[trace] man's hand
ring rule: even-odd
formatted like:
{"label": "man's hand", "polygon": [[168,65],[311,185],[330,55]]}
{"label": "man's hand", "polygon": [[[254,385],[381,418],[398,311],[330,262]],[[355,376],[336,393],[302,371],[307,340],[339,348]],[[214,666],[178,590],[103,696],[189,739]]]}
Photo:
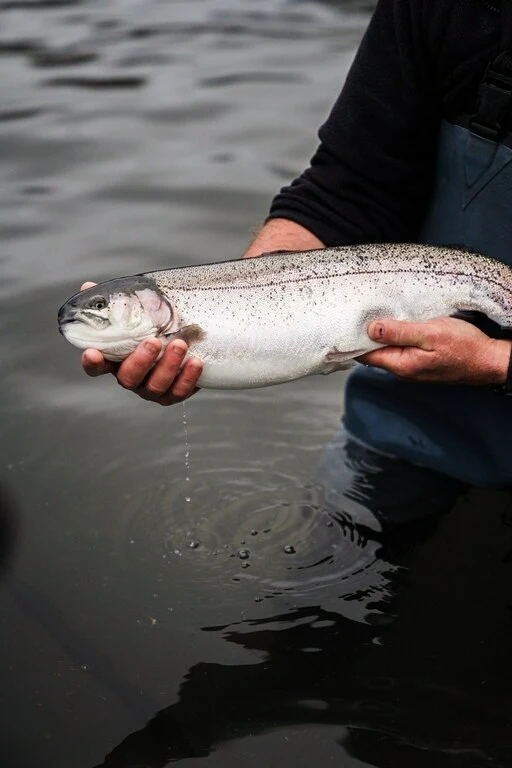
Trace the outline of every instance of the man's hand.
{"label": "man's hand", "polygon": [[[172,341],[166,348],[160,360],[155,362],[162,349],[162,342],[153,338],[143,342],[120,364],[107,361],[99,351],[92,349],[85,350],[82,356],[82,364],[85,372],[90,376],[94,377],[110,373],[114,375],[121,386],[134,392],[143,399],[152,401],[164,406],[182,402],[197,391],[197,382],[202,372],[202,362],[192,357],[182,364],[189,347],[183,340]],[[81,286],[81,290],[91,287],[96,283],[87,282]]]}
{"label": "man's hand", "polygon": [[390,319],[371,323],[368,330],[369,338],[390,346],[367,353],[357,359],[364,364],[385,369],[403,378],[426,382],[439,383],[485,385],[496,385],[505,383],[512,346],[508,341],[492,339],[471,324],[459,319],[447,317],[424,323],[403,322]]}

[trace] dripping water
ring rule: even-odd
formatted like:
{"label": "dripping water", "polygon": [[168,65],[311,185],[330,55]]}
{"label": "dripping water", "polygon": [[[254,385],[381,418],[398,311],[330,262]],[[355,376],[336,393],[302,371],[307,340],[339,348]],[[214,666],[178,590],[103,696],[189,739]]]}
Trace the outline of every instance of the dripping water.
{"label": "dripping water", "polygon": [[189,459],[190,455],[187,422],[187,415],[185,401],[182,402],[182,417],[184,437],[185,453],[184,452],[185,475],[186,490],[185,491],[185,502],[190,503],[191,499],[190,490],[190,463]]}

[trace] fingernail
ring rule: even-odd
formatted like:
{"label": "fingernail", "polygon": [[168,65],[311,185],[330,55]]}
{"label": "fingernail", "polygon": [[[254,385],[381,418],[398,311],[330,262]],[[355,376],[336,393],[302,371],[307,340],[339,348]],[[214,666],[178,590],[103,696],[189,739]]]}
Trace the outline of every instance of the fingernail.
{"label": "fingernail", "polygon": [[155,342],[155,341],[150,340],[146,340],[143,345],[145,350],[153,355],[157,355],[159,351],[159,347]]}
{"label": "fingernail", "polygon": [[83,358],[83,362],[89,367],[97,369],[100,365],[97,360],[96,360],[86,353],[84,353]]}
{"label": "fingernail", "polygon": [[384,334],[384,326],[383,324],[379,322],[375,322],[373,325],[372,330],[372,337],[376,339],[382,339]]}
{"label": "fingernail", "polygon": [[202,369],[202,363],[198,361],[192,361],[190,364],[190,368],[192,372],[196,373],[201,371]]}
{"label": "fingernail", "polygon": [[180,358],[184,356],[186,351],[184,348],[179,345],[174,344],[172,345],[171,346],[171,353],[176,356]]}

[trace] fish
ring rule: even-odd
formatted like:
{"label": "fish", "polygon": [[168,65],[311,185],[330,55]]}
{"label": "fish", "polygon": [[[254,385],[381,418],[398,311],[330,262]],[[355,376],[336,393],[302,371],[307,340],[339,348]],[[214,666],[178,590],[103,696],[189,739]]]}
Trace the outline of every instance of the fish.
{"label": "fish", "polygon": [[257,257],[166,269],[112,279],[73,295],[58,312],[59,330],[74,347],[99,349],[107,360],[122,361],[143,340],[154,336],[163,342],[163,348],[174,339],[183,339],[189,346],[188,356],[193,355],[204,363],[198,387],[217,389],[245,389],[270,386],[316,374],[328,374],[351,367],[359,356],[384,345],[368,337],[368,326],[373,320],[389,318],[420,322],[464,312],[481,312],[502,327],[512,327],[512,268],[501,262],[461,247],[394,243],[342,246],[297,252],[273,252]]}

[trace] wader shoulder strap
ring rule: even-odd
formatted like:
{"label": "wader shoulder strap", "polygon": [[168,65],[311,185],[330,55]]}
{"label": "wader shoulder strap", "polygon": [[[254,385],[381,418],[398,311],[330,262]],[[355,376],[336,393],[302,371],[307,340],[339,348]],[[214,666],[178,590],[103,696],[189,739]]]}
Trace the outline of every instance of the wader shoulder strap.
{"label": "wader shoulder strap", "polygon": [[501,9],[501,24],[500,51],[497,57],[488,64],[484,77],[479,87],[476,112],[471,121],[470,128],[473,133],[492,141],[500,141],[504,134],[510,130],[512,113],[512,0],[502,0]]}

